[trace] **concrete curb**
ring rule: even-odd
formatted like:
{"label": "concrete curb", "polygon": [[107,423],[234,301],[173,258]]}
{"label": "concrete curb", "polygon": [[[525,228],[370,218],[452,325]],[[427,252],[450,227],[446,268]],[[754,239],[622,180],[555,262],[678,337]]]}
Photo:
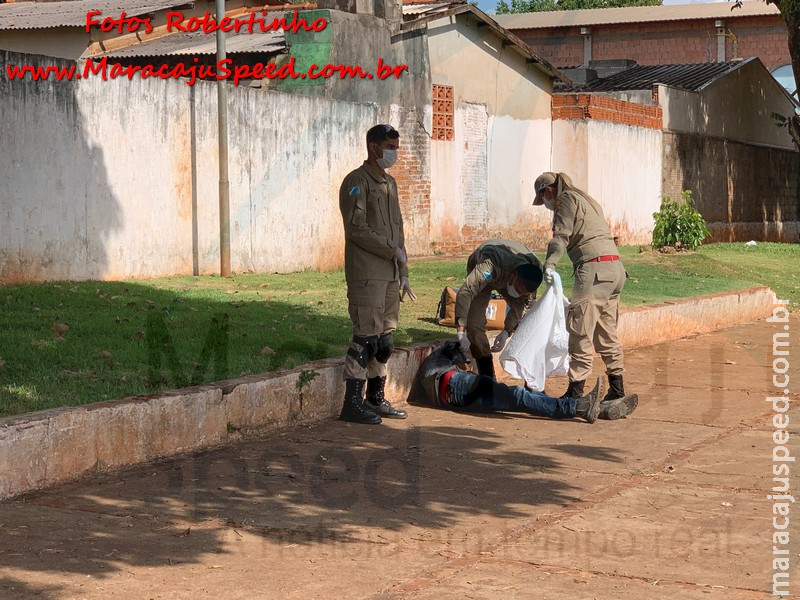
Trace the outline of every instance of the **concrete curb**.
{"label": "concrete curb", "polygon": [[630,309],[620,313],[618,331],[623,348],[627,349],[656,344],[693,335],[705,333],[732,326],[757,320],[771,315],[776,297],[773,291],[767,287],[758,287],[745,290],[693,297]]}
{"label": "concrete curb", "polygon": [[[344,391],[341,358],[317,361],[290,371],[282,371],[169,392],[151,396],[38,412],[0,420],[0,499],[71,480],[89,473],[116,469],[184,453],[203,450],[262,435],[283,428],[314,423],[337,416]],[[704,296],[633,309],[620,314],[620,336],[625,349],[649,345],[757,320],[771,314],[776,295],[768,288],[762,288]],[[396,349],[389,362],[391,380],[387,386],[390,397],[405,399],[418,366],[435,344],[428,343],[405,349]],[[308,384],[298,387],[302,373],[310,371],[318,373]]]}

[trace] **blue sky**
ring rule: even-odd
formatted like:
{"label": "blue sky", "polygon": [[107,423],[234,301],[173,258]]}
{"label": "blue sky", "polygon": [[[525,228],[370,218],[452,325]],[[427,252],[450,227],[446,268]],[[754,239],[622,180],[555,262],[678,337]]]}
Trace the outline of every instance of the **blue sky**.
{"label": "blue sky", "polygon": [[478,7],[485,12],[490,13],[495,12],[497,4],[497,0],[478,0]]}

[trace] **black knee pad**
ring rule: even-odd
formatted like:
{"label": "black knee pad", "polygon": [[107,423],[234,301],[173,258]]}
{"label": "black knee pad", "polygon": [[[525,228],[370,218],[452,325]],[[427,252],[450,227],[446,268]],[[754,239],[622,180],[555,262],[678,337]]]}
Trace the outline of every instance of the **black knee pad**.
{"label": "black knee pad", "polygon": [[393,335],[391,332],[379,337],[377,341],[377,349],[375,355],[377,361],[384,364],[388,362],[388,360],[391,355],[394,348],[393,339]]}
{"label": "black knee pad", "polygon": [[376,354],[378,347],[378,336],[370,336],[366,337],[362,336],[353,336],[352,341],[361,347],[361,349],[357,350],[351,346],[348,350],[347,354],[355,359],[359,365],[363,368],[367,367],[368,363]]}

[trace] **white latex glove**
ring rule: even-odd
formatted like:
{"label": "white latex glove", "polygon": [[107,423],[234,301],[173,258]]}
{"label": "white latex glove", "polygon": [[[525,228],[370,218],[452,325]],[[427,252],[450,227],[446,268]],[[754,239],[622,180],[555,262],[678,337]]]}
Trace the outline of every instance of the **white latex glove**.
{"label": "white latex glove", "polygon": [[509,337],[509,333],[503,329],[496,337],[491,347],[491,351],[495,353],[502,351]]}
{"label": "white latex glove", "polygon": [[465,354],[469,352],[470,347],[470,343],[468,339],[467,335],[465,331],[458,331],[457,338],[462,350]]}
{"label": "white latex glove", "polygon": [[404,296],[407,294],[410,299],[414,301],[417,299],[410,287],[409,279],[406,275],[400,278],[400,302],[404,301]]}
{"label": "white latex glove", "polygon": [[554,279],[554,276],[555,270],[549,267],[545,268],[543,276],[544,281],[548,284],[552,284]]}
{"label": "white latex glove", "polygon": [[407,264],[407,257],[406,253],[402,247],[396,247],[395,250],[394,257],[397,261],[399,266],[401,267]]}

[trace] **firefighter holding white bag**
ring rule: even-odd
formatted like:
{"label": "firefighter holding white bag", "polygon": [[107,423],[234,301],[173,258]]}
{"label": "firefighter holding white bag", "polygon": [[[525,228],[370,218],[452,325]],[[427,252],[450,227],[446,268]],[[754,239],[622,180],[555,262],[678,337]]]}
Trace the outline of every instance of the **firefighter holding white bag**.
{"label": "firefighter holding white bag", "polygon": [[[553,284],[556,266],[565,250],[573,264],[575,282],[566,319],[566,328],[569,334],[569,386],[562,399],[582,396],[585,382],[591,373],[594,349],[598,352],[605,364],[609,383],[608,392],[601,404],[600,418],[621,418],[617,411],[622,410],[629,414],[637,407],[638,395],[625,393],[623,383],[623,354],[617,333],[618,301],[626,279],[626,274],[600,205],[586,193],[575,187],[565,173],[545,172],[536,179],[534,205],[543,205],[553,212],[553,237],[548,246],[544,267],[544,280],[549,285]],[[624,398],[622,403],[612,401]]]}
{"label": "firefighter holding white bag", "polygon": [[570,304],[563,292],[560,276],[555,272],[553,282],[549,285],[544,293],[528,311],[519,324],[517,330],[508,343],[499,358],[502,368],[512,377],[525,380],[525,385],[529,390],[544,391],[547,376],[566,376],[569,366],[568,337],[565,322],[566,310]]}

